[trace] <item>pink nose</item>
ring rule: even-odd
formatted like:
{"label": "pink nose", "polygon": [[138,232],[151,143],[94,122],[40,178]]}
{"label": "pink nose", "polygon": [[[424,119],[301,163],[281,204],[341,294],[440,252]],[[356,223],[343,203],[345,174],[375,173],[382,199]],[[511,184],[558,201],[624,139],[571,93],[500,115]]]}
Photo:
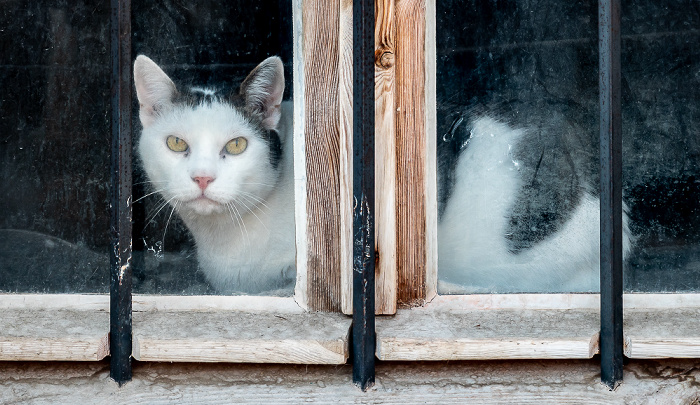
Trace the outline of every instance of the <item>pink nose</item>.
{"label": "pink nose", "polygon": [[201,190],[204,191],[210,183],[214,181],[214,177],[198,177],[200,176],[192,178],[194,182],[195,181],[198,185]]}

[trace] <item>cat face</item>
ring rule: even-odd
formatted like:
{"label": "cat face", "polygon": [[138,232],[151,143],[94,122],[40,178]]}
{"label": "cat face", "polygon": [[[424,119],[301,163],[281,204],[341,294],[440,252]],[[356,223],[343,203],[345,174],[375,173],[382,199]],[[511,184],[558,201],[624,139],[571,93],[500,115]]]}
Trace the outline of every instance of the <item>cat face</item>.
{"label": "cat face", "polygon": [[207,89],[192,89],[190,94],[180,93],[165,73],[152,60],[140,55],[134,63],[134,75],[143,129],[138,146],[138,154],[152,187],[181,214],[201,216],[221,214],[239,217],[262,203],[272,190],[279,176],[277,164],[281,154],[279,134],[275,131],[280,117],[280,105],[284,88],[282,61],[275,57],[266,59],[251,73],[241,86],[241,94],[225,100]]}

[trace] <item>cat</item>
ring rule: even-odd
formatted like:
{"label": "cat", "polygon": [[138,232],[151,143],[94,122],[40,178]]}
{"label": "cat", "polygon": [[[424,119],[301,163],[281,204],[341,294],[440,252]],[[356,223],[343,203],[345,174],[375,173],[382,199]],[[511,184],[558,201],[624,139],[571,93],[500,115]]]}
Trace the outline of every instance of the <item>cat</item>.
{"label": "cat", "polygon": [[[524,169],[518,155],[524,148],[531,156],[534,149],[530,145],[535,141],[526,128],[515,128],[488,115],[475,114],[464,127],[468,133],[457,159],[452,190],[445,202],[438,229],[438,249],[439,289],[441,293],[491,293],[544,292],[593,292],[599,290],[600,200],[583,185],[576,186],[568,216],[561,220],[557,230],[529,246],[515,250],[508,238],[514,213],[518,212],[519,194],[524,192]],[[628,255],[632,244],[626,213],[623,219],[623,255]]]}
{"label": "cat", "polygon": [[280,289],[290,294],[295,276],[295,243],[292,141],[292,103],[282,101],[285,86],[283,65],[280,57],[269,57],[253,69],[241,85],[239,94],[223,95],[213,89],[194,87],[187,90],[180,90],[157,64],[146,56],[140,54],[134,61],[134,78],[142,130],[137,147],[138,157],[152,187],[172,208],[179,215],[194,238],[199,269],[215,290],[224,294],[241,293],[257,294]]}

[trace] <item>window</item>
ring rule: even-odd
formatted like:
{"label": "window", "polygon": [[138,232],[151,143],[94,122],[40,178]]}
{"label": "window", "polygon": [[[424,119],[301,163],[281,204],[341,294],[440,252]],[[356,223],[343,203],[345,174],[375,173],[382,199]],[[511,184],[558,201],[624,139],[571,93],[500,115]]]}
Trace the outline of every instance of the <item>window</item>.
{"label": "window", "polygon": [[[603,357],[603,365],[617,362],[621,371],[622,355],[641,358],[648,356],[692,357],[694,336],[673,324],[687,323],[697,289],[691,274],[694,239],[687,236],[696,218],[694,197],[695,134],[683,129],[692,121],[699,96],[696,76],[695,15],[675,10],[692,8],[689,3],[659,6],[648,3],[622,7],[621,131],[614,135],[623,145],[608,165],[622,169],[622,177],[602,179],[601,164],[600,115],[611,103],[599,98],[598,43],[610,34],[597,26],[608,27],[594,4],[559,2],[382,2],[378,9],[378,54],[396,53],[395,64],[378,67],[377,82],[394,82],[396,87],[386,87],[376,98],[393,102],[392,108],[377,108],[377,123],[388,113],[395,125],[385,133],[393,153],[383,163],[392,171],[378,195],[395,200],[389,237],[397,242],[378,245],[380,261],[377,292],[378,313],[391,306],[423,308],[399,309],[396,316],[377,319],[377,356],[384,360],[593,357],[615,335],[615,359]],[[622,242],[621,224],[630,227],[629,240],[619,244],[611,258],[612,245],[601,245],[598,233],[598,213],[575,226],[571,243],[560,240],[552,256],[531,253],[556,238],[567,236],[566,227],[576,223],[576,209],[588,206],[597,212],[601,199],[609,202],[624,196],[627,220],[622,221],[622,206],[610,209],[620,221],[613,240]],[[514,141],[506,142],[496,161],[503,169],[498,180],[480,164],[480,135],[488,139],[497,131],[530,140],[518,150]],[[622,333],[622,260],[613,267],[621,272],[604,282],[603,298],[591,293],[599,291],[597,254],[601,250],[609,264],[625,249],[625,292],[684,292],[677,295],[625,295],[624,341]],[[579,260],[584,237],[590,242],[585,256],[595,268],[586,282],[571,279],[579,270],[564,276],[565,267]],[[475,179],[459,191],[459,165],[471,152]],[[467,208],[450,212],[451,197],[467,189]],[[660,320],[659,305],[665,306],[667,330],[679,331],[676,338],[651,326]],[[496,229],[501,245],[485,245],[478,238],[488,237]],[[491,192],[501,196],[481,205],[473,204]],[[478,221],[467,215],[498,211]],[[523,281],[523,275],[533,274],[527,285],[507,284]],[[617,127],[621,110],[609,111]],[[619,72],[619,68],[601,66],[601,72]],[[655,354],[640,352],[654,346],[660,350]],[[489,114],[497,116],[493,121],[478,121]],[[440,232],[447,225],[455,228],[451,234]],[[396,299],[381,294],[396,289]],[[610,240],[611,231],[603,229],[604,239]],[[601,180],[610,194],[600,193]],[[396,274],[396,282],[381,272]],[[513,181],[517,187],[509,190],[507,181]],[[407,107],[404,95],[414,102]]]}
{"label": "window", "polygon": [[[694,357],[700,344],[694,323],[699,307],[695,271],[696,171],[698,82],[697,14],[695,4],[656,5],[649,1],[623,9],[621,47],[615,38],[617,1],[602,1],[600,6],[573,2],[406,1],[350,2],[272,1],[265,7],[244,2],[164,3],[157,7],[130,0],[113,0],[111,6],[81,3],[69,9],[15,3],[2,12],[9,29],[0,36],[5,43],[27,37],[5,57],[2,80],[8,87],[1,105],[5,133],[2,167],[6,178],[20,179],[21,191],[0,201],[7,213],[0,234],[0,307],[8,318],[27,320],[2,332],[1,359],[98,360],[110,354],[114,379],[129,380],[131,358],[144,361],[188,361],[345,363],[352,312],[355,379],[363,388],[372,382],[375,345],[374,313],[385,315],[376,320],[376,357],[387,360],[590,358],[600,352],[604,380],[612,386],[621,378],[622,357]],[[148,199],[147,181],[133,152],[140,123],[131,74],[136,54],[150,54],[177,85],[192,78],[207,86],[233,75],[240,82],[263,58],[276,52],[286,57],[287,100],[293,101],[293,172],[296,257],[294,287],[272,295],[223,295],[196,272],[195,249],[186,227],[165,205]],[[575,262],[570,250],[584,246],[582,259],[592,270],[582,282],[558,272]],[[494,173],[477,164],[495,144],[486,141],[506,134]],[[485,232],[501,238],[498,247],[468,240]],[[482,201],[463,211],[451,211],[454,200],[465,192],[467,202]],[[528,253],[563,235],[543,256]],[[515,286],[523,269],[533,272],[527,285]],[[597,284],[598,251],[603,256],[603,282]],[[482,219],[464,227],[467,216],[486,212]],[[626,265],[623,326],[622,264]],[[476,173],[476,181],[465,185],[460,178]],[[50,44],[36,56],[35,42]],[[603,238],[597,236],[601,205]],[[461,226],[448,235],[443,226]],[[495,189],[497,197],[478,200]],[[104,270],[111,269],[109,289]]]}
{"label": "window", "polygon": [[[95,203],[66,182],[59,191],[76,194],[75,203],[91,201],[88,219],[103,219],[101,223],[81,224],[59,217],[77,233],[102,235],[103,249],[97,253],[80,239],[72,244],[46,237],[35,243],[58,249],[67,259],[48,252],[40,261],[17,256],[32,249],[12,234],[3,236],[2,255],[15,255],[2,266],[3,291],[13,293],[0,297],[3,307],[14,309],[8,316],[29,321],[21,328],[4,330],[2,358],[44,360],[98,360],[109,354],[112,358],[112,376],[120,382],[130,379],[130,359],[176,361],[286,362],[336,364],[347,361],[350,318],[337,312],[351,300],[346,293],[350,271],[341,272],[341,256],[350,254],[350,208],[348,130],[335,125],[341,115],[348,112],[350,60],[332,62],[341,44],[340,31],[352,28],[348,19],[341,26],[339,5],[302,6],[302,2],[271,1],[267,6],[216,2],[190,5],[171,1],[153,7],[142,2],[113,1],[111,11],[108,4],[80,4],[76,15],[41,4],[28,7],[18,4],[6,8],[8,22],[24,16],[13,30],[44,34],[45,19],[55,16],[55,39],[69,51],[82,52],[73,59],[93,69],[103,87],[96,96],[102,109],[87,115],[53,99],[49,107],[57,110],[51,120],[73,119],[59,130],[61,137],[76,136],[70,129],[86,127],[79,120],[102,118],[82,134],[77,146],[101,133],[101,142],[89,143],[99,156],[82,148],[67,161],[65,151],[54,147],[56,165],[82,175],[102,166],[101,178],[84,182],[103,191]],[[136,149],[139,129],[137,95],[133,93],[132,70],[136,54],[150,55],[177,85],[216,85],[223,77],[237,85],[265,57],[276,53],[286,58],[286,98],[295,104],[292,172],[287,174],[293,181],[296,228],[292,237],[297,246],[295,283],[277,296],[221,296],[211,288],[197,272],[191,236],[170,210],[150,200]],[[19,86],[16,97],[3,99],[3,116],[12,117],[3,167],[10,176],[18,172],[25,142],[13,127],[24,128],[22,108],[29,99]],[[98,87],[80,75],[82,65],[68,69],[49,64],[39,71],[52,77],[55,68],[67,82],[61,89],[69,92],[65,97],[81,108],[93,107],[81,98]],[[101,276],[100,290],[90,290],[78,283],[57,291],[36,285],[37,280],[62,283],[67,277],[51,278],[63,266],[72,272]],[[6,65],[5,83],[37,67],[30,64],[36,38],[27,38],[22,47]],[[25,220],[55,214],[39,205],[23,207],[21,194],[2,203],[20,212],[9,220]],[[68,342],[68,346],[81,344],[88,339],[81,356],[51,344],[52,350],[36,351],[44,342]],[[27,277],[27,288],[16,287],[29,267],[47,271],[45,277]],[[69,34],[82,36],[100,57],[88,57],[84,43],[73,43]],[[33,310],[46,309],[55,322],[49,323],[42,317],[31,323]],[[111,268],[111,297],[85,294],[108,291],[106,268]],[[337,46],[329,47],[323,32],[333,33]],[[24,21],[39,24],[39,29],[26,30]],[[35,344],[21,346],[18,341],[29,337]],[[37,159],[25,163],[45,170]],[[71,206],[63,213],[83,215]],[[17,85],[29,88],[31,76]],[[66,295],[30,294],[35,293],[81,293]],[[41,83],[52,91],[57,91],[56,85]],[[49,202],[68,204],[54,196]],[[12,35],[5,33],[2,40],[11,41]],[[49,223],[48,230],[62,229]],[[60,147],[69,148],[72,144],[65,141]],[[23,226],[10,222],[6,228]],[[231,336],[217,331],[235,331]],[[114,85],[109,99],[110,79]],[[21,352],[4,351],[5,346]],[[82,271],[89,263],[91,271]]]}

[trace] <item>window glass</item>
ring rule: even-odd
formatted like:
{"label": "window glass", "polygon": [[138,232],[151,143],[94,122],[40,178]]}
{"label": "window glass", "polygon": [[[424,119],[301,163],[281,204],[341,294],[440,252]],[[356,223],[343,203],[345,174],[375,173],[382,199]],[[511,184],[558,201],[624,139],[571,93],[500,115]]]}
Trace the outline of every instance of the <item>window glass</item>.
{"label": "window glass", "polygon": [[[238,1],[183,2],[170,0],[157,3],[133,0],[132,5],[136,95],[134,102],[134,293],[165,294],[241,294],[292,295],[294,279],[294,201],[292,179],[292,17],[291,2],[282,0],[256,2]],[[278,55],[282,61],[266,59]],[[278,98],[283,98],[281,113]]]}
{"label": "window glass", "polygon": [[[524,1],[457,0],[438,2],[437,52],[439,235],[439,291],[443,293],[484,292],[586,292],[599,290],[599,140],[597,3],[574,1]],[[658,2],[644,0],[622,6],[622,86],[623,196],[626,209],[624,246],[625,258],[624,286],[627,291],[664,292],[698,291],[700,203],[698,123],[700,119],[700,52],[698,44],[700,9],[696,1]]]}
{"label": "window glass", "polygon": [[597,3],[586,1],[530,1],[453,0],[437,2],[437,50],[438,188],[439,223],[438,234],[438,292],[443,293],[582,292],[596,291],[599,287],[598,112]]}
{"label": "window glass", "polygon": [[622,6],[622,101],[623,135],[623,196],[628,207],[630,230],[636,239],[626,262],[625,287],[627,291],[656,292],[691,292],[700,290],[700,130],[700,9],[700,4],[695,1],[657,2],[646,0]]}
{"label": "window glass", "polygon": [[109,205],[109,173],[111,148],[109,120],[110,110],[109,2],[87,0],[69,1],[20,1],[8,0],[0,8],[0,88],[0,168],[4,191],[0,198],[0,292],[27,293],[69,293],[104,292],[108,291]]}

